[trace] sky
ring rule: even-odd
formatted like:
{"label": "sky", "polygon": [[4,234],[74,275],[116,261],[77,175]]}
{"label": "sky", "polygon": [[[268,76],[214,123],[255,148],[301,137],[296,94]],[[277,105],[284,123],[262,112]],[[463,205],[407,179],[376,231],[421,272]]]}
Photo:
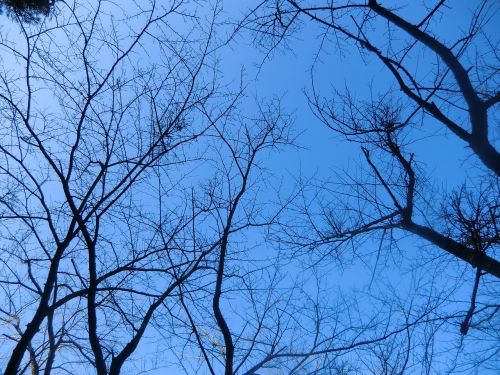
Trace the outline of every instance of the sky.
{"label": "sky", "polygon": [[[359,98],[369,98],[371,89],[375,94],[397,86],[381,65],[370,56],[363,62],[356,47],[347,46],[343,55],[339,54],[334,43],[326,43],[322,46],[321,29],[306,20],[298,32],[292,34],[287,40],[268,56],[253,43],[253,35],[245,32],[230,44],[230,48],[221,54],[223,76],[238,78],[240,71],[244,71],[249,85],[249,96],[255,95],[261,98],[281,97],[285,108],[292,113],[295,119],[295,127],[300,136],[297,141],[301,148],[285,151],[273,156],[266,165],[276,179],[283,179],[285,187],[292,187],[300,177],[305,180],[312,177],[322,180],[331,180],[334,172],[355,168],[363,161],[359,145],[346,143],[319,121],[307,104],[307,94],[311,92],[311,76],[314,76],[315,89],[327,97],[336,89],[342,91],[346,86]],[[417,160],[438,188],[452,189],[460,185],[468,178],[482,175],[476,168],[477,162],[462,142],[442,131],[442,126],[427,118],[424,124],[424,129],[409,149],[417,153]],[[376,260],[373,255],[365,265],[358,261],[340,270],[336,263],[322,270],[326,284],[336,293],[345,288],[366,292],[370,290],[370,282],[376,269]],[[433,26],[432,32],[448,41],[455,40],[459,32],[466,32],[468,25],[462,22],[470,17],[473,4],[469,2],[454,2],[448,13]],[[400,268],[388,266],[395,273],[389,280],[399,285],[401,294],[410,296],[415,292],[409,264]],[[417,262],[434,257],[436,252],[431,251],[430,255],[421,255],[421,242],[412,237],[400,239],[400,246],[410,259]],[[223,3],[229,17],[237,19],[248,12],[255,2],[248,1]],[[398,12],[412,20],[419,20],[422,16],[422,9],[408,1]],[[433,61],[423,54],[411,66],[418,72],[430,69]],[[485,31],[494,36],[499,16],[497,12],[496,19]],[[466,300],[470,292],[470,285],[466,284],[458,294]],[[385,36],[374,33],[374,40],[383,43]],[[447,270],[443,267],[441,282],[446,284]],[[376,243],[368,242],[367,247],[376,247]],[[495,371],[483,370],[485,374]],[[435,371],[439,373],[439,364]],[[451,333],[450,338],[457,338]]]}
{"label": "sky", "polygon": [[[280,186],[284,194],[293,192],[299,180],[315,179],[317,185],[331,181],[336,172],[343,170],[351,171],[363,162],[359,145],[347,143],[330,130],[315,117],[307,103],[307,93],[311,92],[311,74],[314,78],[315,90],[328,97],[335,89],[342,91],[346,86],[360,98],[370,98],[370,88],[375,94],[396,86],[381,66],[370,57],[368,66],[360,57],[357,48],[347,45],[344,55],[340,55],[333,43],[325,43],[322,47],[321,30],[310,22],[305,22],[301,29],[268,56],[252,42],[255,35],[245,30],[218,52],[222,81],[236,86],[243,72],[243,81],[247,87],[243,116],[252,117],[255,107],[254,100],[268,100],[274,97],[281,98],[284,109],[294,117],[294,130],[298,135],[296,142],[298,147],[289,147],[271,155],[261,163],[266,167],[267,186],[276,188]],[[416,152],[423,167],[434,180],[437,186],[453,187],[459,185],[468,176],[477,174],[475,166],[463,144],[441,131],[438,137],[428,138],[440,129],[435,123],[425,122],[426,129],[410,147]],[[373,274],[377,275],[375,251],[376,241],[367,241],[365,251],[370,254],[365,263],[352,260],[342,267],[332,261],[318,270],[325,289],[336,294],[342,289],[369,293]],[[418,252],[421,248],[420,243],[411,238],[401,238],[400,246],[411,261],[403,265],[398,275],[398,255],[385,266],[395,274],[386,278],[387,283],[399,283],[401,294],[411,293],[414,281],[409,271],[411,262],[422,261]],[[452,31],[462,27],[462,19],[469,15],[469,2],[455,2],[450,15],[440,21],[432,30],[439,35],[452,38]],[[233,21],[241,19],[257,2],[248,0],[240,1],[224,0],[223,4],[224,12],[221,17]],[[257,231],[237,240],[246,240],[248,246],[254,242],[259,245],[251,250],[253,256],[266,258],[274,250],[261,241]],[[152,352],[156,339],[137,350],[136,358],[151,357],[151,362],[155,365],[155,358],[165,353]],[[2,15],[0,33],[11,36],[16,26]],[[286,267],[290,281],[303,277],[299,265],[295,264]],[[262,189],[258,198],[263,202],[275,200],[275,189]],[[423,54],[413,68],[420,71],[428,68],[432,63]],[[417,18],[418,14],[412,6],[400,9],[401,14]],[[155,58],[155,49],[144,45],[147,55],[142,52],[141,58]],[[228,317],[229,325],[239,326],[243,323],[236,315]],[[173,30],[187,27],[182,19],[176,19],[172,25]],[[196,168],[194,175],[203,178],[206,171]],[[466,297],[471,291],[465,287],[457,296]],[[303,289],[314,293],[315,287],[312,282]],[[384,41],[385,35],[374,34],[375,41]],[[237,305],[239,301],[236,296],[230,303]],[[164,374],[163,369],[149,373]],[[446,279],[445,270],[438,280]],[[224,25],[223,30],[230,30],[231,25]],[[176,374],[177,370],[169,370],[168,374]],[[3,59],[7,65],[16,63]],[[428,257],[432,258],[436,253],[431,251]],[[490,25],[499,25],[497,20]],[[365,306],[366,311],[374,306]],[[452,286],[444,285],[444,290]]]}

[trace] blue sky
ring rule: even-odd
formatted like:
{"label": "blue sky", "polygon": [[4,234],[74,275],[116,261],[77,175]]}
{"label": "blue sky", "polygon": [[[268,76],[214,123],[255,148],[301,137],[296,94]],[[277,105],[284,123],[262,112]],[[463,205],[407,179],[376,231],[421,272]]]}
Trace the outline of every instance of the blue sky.
{"label": "blue sky", "polygon": [[[283,107],[294,119],[293,131],[297,134],[296,147],[286,147],[279,151],[264,155],[260,162],[265,169],[263,182],[255,194],[258,202],[265,208],[274,208],[269,202],[276,202],[276,188],[286,195],[296,190],[298,180],[311,181],[311,191],[318,186],[327,187],[329,183],[336,183],[335,174],[342,170],[355,171],[363,161],[359,145],[347,143],[318,120],[308,106],[306,94],[311,92],[311,77],[314,77],[315,89],[327,98],[336,90],[342,91],[347,87],[361,100],[396,86],[384,68],[370,56],[363,62],[356,47],[346,44],[344,53],[340,55],[334,43],[328,41],[321,47],[321,29],[306,20],[301,28],[264,60],[265,52],[253,43],[254,35],[245,30],[218,52],[221,81],[230,87],[237,87],[243,71],[243,83],[248,87],[240,109],[242,117],[254,117],[256,109],[255,100],[264,101],[277,97],[281,98]],[[385,306],[376,304],[376,299],[364,295],[375,291],[377,297],[394,292],[399,294],[404,303],[411,304],[417,275],[425,274],[425,267],[414,274],[411,272],[413,264],[429,262],[440,253],[411,238],[401,236],[399,252],[384,255],[376,267],[378,239],[368,239],[356,256],[346,255],[346,262],[340,264],[331,259],[317,267],[301,268],[316,258],[302,258],[293,263],[282,265],[282,287],[290,286],[297,279],[304,283],[304,291],[296,295],[297,300],[307,294],[324,300],[325,305],[337,303],[342,297],[359,299],[352,302],[368,315]],[[479,177],[476,160],[456,138],[442,131],[438,124],[426,118],[422,131],[416,135],[410,149],[416,152],[418,160],[437,188],[446,190],[461,184],[468,176]],[[275,243],[263,241],[264,231],[252,230],[244,236],[234,236],[235,244],[250,248],[248,253],[258,259],[271,259],[279,255]],[[457,36],[453,32],[463,26],[462,20],[469,16],[468,2],[455,2],[451,12],[433,27],[433,32],[450,40]],[[155,330],[151,330],[145,343],[139,348],[134,357],[154,366],[158,358],[176,361],[172,354],[157,351],[156,343],[162,339]],[[255,1],[226,1],[222,2],[225,12],[220,16],[236,22],[255,5]],[[445,262],[436,268],[434,280],[442,290],[452,290],[455,286],[446,284],[448,273],[454,275],[462,269],[460,265]],[[191,177],[184,180],[186,184],[201,185],[213,169],[202,164],[188,169]],[[234,294],[224,302],[224,308],[238,312],[245,309],[245,298]],[[409,65],[418,72],[432,68],[433,61],[423,54]],[[152,44],[150,50],[147,45],[136,55],[145,65],[159,53]],[[156,201],[148,201],[149,190],[146,184],[144,190],[136,195],[137,203],[144,208],[155,207]],[[447,350],[449,338],[456,340],[459,332],[445,332],[437,350]],[[17,27],[7,20],[0,30],[2,34],[16,37]],[[400,14],[418,19],[422,16],[411,5],[399,10]],[[244,326],[245,322],[234,313],[227,316],[229,325],[234,328]],[[470,283],[465,283],[455,296],[465,300],[470,293]],[[185,31],[187,26],[184,20],[177,18],[172,23],[172,29]],[[385,35],[373,34],[374,41],[383,43]],[[8,57],[4,62],[8,68],[18,68]],[[422,288],[430,293],[435,286],[426,283]],[[176,195],[170,202],[174,205],[183,199]],[[438,372],[447,365],[442,362],[434,369]],[[41,96],[39,106],[51,98]],[[323,290],[316,296],[318,282]],[[221,30],[228,31],[232,27],[226,24]],[[491,26],[486,32],[493,34],[495,28]],[[106,54],[98,56],[106,64]],[[161,374],[166,373],[162,369],[150,373]],[[178,370],[169,370],[168,374],[175,374]],[[489,25],[498,25],[498,18]],[[327,201],[329,194],[323,193]],[[430,252],[421,253],[424,248]],[[472,276],[466,275],[462,281]],[[200,13],[209,12],[206,8]]]}

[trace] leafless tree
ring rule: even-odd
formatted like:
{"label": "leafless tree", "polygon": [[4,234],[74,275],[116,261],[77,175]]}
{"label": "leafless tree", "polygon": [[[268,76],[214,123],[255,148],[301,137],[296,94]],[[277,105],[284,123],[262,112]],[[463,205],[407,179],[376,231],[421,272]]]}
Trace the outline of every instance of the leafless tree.
{"label": "leafless tree", "polygon": [[[461,89],[451,85],[454,69],[440,71],[434,89],[410,86],[402,92],[418,104],[414,108],[385,95],[377,104],[355,102],[350,95],[341,96],[343,112],[313,91],[310,104],[326,124],[349,140],[360,142],[368,171],[360,180],[348,176],[343,190],[330,194],[328,183],[318,189],[329,201],[309,200],[307,186],[284,197],[267,166],[272,154],[294,144],[292,119],[284,113],[279,99],[249,101],[242,84],[234,88],[219,73],[219,52],[233,34],[220,33],[221,2],[175,0],[170,2],[54,2],[50,17],[29,18],[22,12],[12,12],[12,24],[0,30],[0,283],[1,365],[6,374],[96,373],[101,374],[140,373],[168,367],[188,373],[256,374],[267,369],[283,374],[320,373],[401,373],[412,371],[431,373],[434,365],[434,342],[444,326],[459,327],[464,340],[489,335],[493,344],[481,346],[483,357],[493,356],[498,305],[495,301],[495,250],[498,245],[498,181],[490,162],[491,152],[481,155],[472,117],[469,145],[484,165],[485,181],[472,185],[472,179],[449,195],[442,194],[442,209],[430,211],[429,195],[419,192],[428,180],[408,149],[418,112],[442,119],[412,97],[409,92],[449,116],[444,108],[456,106]],[[470,300],[463,302],[463,280],[444,287],[438,261],[432,259],[434,277],[418,277],[430,268],[416,267],[409,284],[395,288],[374,277],[370,284],[377,292],[359,294],[333,290],[330,274],[316,256],[342,256],[345,248],[378,237],[393,250],[398,243],[398,230],[417,234],[476,267]],[[339,8],[355,12],[352,34],[343,26],[328,27],[376,55],[404,85],[408,76],[401,72],[405,56],[394,66],[391,54],[376,53],[364,30],[385,10],[373,2]],[[301,16],[327,10],[284,0],[258,21],[259,30],[282,41]],[[485,78],[483,86],[474,89],[482,105],[494,108],[495,100]],[[487,4],[473,17],[480,30],[490,9]],[[472,46],[476,28],[453,49]],[[439,12],[438,7],[424,20],[425,28]],[[444,245],[416,229],[448,240]],[[316,262],[304,266],[304,249]],[[402,54],[410,56],[416,47],[409,44]]]}
{"label": "leafless tree", "polygon": [[[287,144],[293,139],[288,133],[289,125],[279,106],[279,102],[274,101],[270,104],[259,107],[259,118],[241,120],[251,126],[229,127],[227,123],[213,123],[216,134],[223,142],[223,148],[216,142],[217,172],[198,203],[207,215],[204,220],[212,228],[217,228],[214,237],[219,247],[212,255],[212,267],[193,283],[179,285],[179,303],[174,325],[161,316],[155,323],[160,327],[171,326],[172,336],[180,336],[178,362],[183,364],[186,373],[256,374],[269,369],[280,374],[323,373],[346,373],[372,370],[376,374],[383,365],[391,372],[403,372],[408,368],[414,369],[420,365],[415,353],[423,355],[429,352],[427,343],[438,329],[433,324],[438,325],[442,318],[440,308],[443,300],[435,298],[416,304],[416,298],[404,298],[404,291],[395,290],[362,300],[359,296],[343,294],[328,297],[326,276],[314,267],[304,271],[299,262],[287,261],[286,250],[280,252],[273,241],[261,243],[259,231],[282,231],[283,215],[289,215],[288,207],[294,205],[297,198],[295,194],[285,200],[282,194],[275,195],[282,198],[278,203],[261,203],[259,185],[269,178],[262,163],[271,150]],[[451,314],[447,319],[463,319],[465,315],[460,312]],[[208,290],[198,284],[202,278],[201,285],[211,285]],[[419,287],[423,294],[427,287],[423,285]]]}
{"label": "leafless tree", "polygon": [[[84,5],[61,2],[51,16],[36,23],[12,22],[12,31],[1,34],[2,61],[0,104],[1,121],[0,212],[2,367],[7,374],[95,373],[101,374],[138,373],[176,361],[172,367],[190,369],[202,359],[207,372],[252,373],[270,364],[275,366],[296,355],[303,367],[306,359],[321,355],[305,348],[300,355],[296,346],[286,350],[276,345],[297,335],[298,321],[288,300],[276,287],[278,272],[271,263],[249,262],[252,248],[258,242],[245,237],[245,232],[270,228],[281,212],[284,204],[275,204],[271,210],[260,199],[264,157],[274,150],[292,142],[289,117],[282,115],[278,100],[257,106],[254,117],[240,115],[241,86],[233,92],[223,89],[217,73],[216,53],[223,43],[216,34],[219,4],[199,16],[201,9],[182,1],[174,1],[166,7],[159,3],[114,5],[103,1]],[[235,328],[234,311],[227,308],[226,294],[253,307],[252,314],[240,315],[249,322]],[[323,319],[316,314],[309,319],[319,326]],[[186,26],[171,30],[175,22]],[[313,348],[328,346],[315,342]],[[154,345],[154,350],[140,349]]]}
{"label": "leafless tree", "polygon": [[[392,3],[374,0],[340,2],[279,0],[261,2],[240,25],[254,31],[258,45],[270,52],[288,42],[288,38],[301,28],[316,27],[321,41],[316,62],[334,50],[345,58],[354,49],[367,65],[387,72],[387,80],[373,85],[366,93],[355,92],[348,85],[344,92],[336,90],[325,97],[324,86],[320,85],[312,67],[312,87],[308,94],[309,105],[319,120],[348,142],[360,145],[361,167],[338,174],[327,183],[308,182],[304,184],[303,204],[297,207],[304,220],[289,221],[279,239],[309,256],[313,248],[317,263],[336,257],[345,261],[347,257],[369,263],[368,248],[375,248],[376,266],[384,258],[408,259],[408,234],[423,241],[417,257],[428,278],[438,272],[451,272],[455,284],[465,285],[447,298],[451,311],[441,320],[453,323],[464,337],[474,330],[483,338],[472,338],[472,346],[491,340],[489,349],[476,348],[481,358],[474,365],[498,366],[492,358],[498,349],[498,335],[491,331],[491,323],[498,320],[498,280],[500,276],[498,219],[500,158],[497,146],[499,129],[495,125],[499,100],[497,38],[493,31],[499,3],[484,0],[474,4],[475,9],[452,13],[457,5],[443,1],[415,3]],[[437,165],[460,165],[460,181],[444,187],[432,170]],[[449,160],[435,160],[428,165],[432,147],[440,147],[438,142],[454,151],[458,143],[465,151],[461,154],[449,154]],[[462,30],[454,30],[439,24],[462,16]],[[468,302],[461,295],[467,285],[472,289]]]}
{"label": "leafless tree", "polygon": [[[169,212],[161,211],[161,205],[141,206],[136,202],[155,198],[150,192],[152,181],[162,179],[162,194],[176,189],[182,180],[168,178],[199,157],[195,141],[213,125],[204,119],[201,108],[212,108],[212,99],[216,91],[212,56],[217,46],[213,33],[218,6],[204,18],[196,17],[194,8],[181,0],[165,5],[152,2],[140,6],[132,2],[120,6],[100,1],[86,6],[63,2],[51,17],[36,24],[17,23],[12,30],[1,34],[2,63],[0,98],[1,126],[1,196],[0,200],[2,320],[3,324],[2,363],[6,374],[30,372],[48,374],[54,369],[72,373],[81,365],[92,365],[99,374],[117,373],[136,349],[155,311],[184,280],[203,267],[202,260],[215,244],[186,248],[176,244],[199,214],[173,194]],[[222,114],[233,105],[236,94],[227,100],[217,99],[217,108]],[[169,23],[186,21],[184,30],[172,30]]]}

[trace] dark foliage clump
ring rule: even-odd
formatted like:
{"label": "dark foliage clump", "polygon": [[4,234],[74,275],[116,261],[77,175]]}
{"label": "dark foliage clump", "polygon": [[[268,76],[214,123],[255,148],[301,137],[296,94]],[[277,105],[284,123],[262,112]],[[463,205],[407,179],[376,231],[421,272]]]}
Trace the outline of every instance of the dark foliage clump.
{"label": "dark foliage clump", "polygon": [[14,16],[24,22],[30,23],[39,21],[41,16],[46,16],[50,13],[51,9],[54,4],[55,0],[0,0],[0,12],[2,12],[5,8],[7,15]]}

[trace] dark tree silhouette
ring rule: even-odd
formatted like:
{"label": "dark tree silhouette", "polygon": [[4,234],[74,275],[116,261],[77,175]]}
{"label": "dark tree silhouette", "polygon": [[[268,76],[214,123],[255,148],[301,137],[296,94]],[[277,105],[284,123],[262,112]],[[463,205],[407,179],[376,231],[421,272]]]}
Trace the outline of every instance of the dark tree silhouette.
{"label": "dark tree silhouette", "polygon": [[[226,43],[216,34],[220,5],[216,2],[210,12],[199,18],[196,4],[181,1],[142,4],[99,1],[81,5],[63,1],[54,16],[39,24],[19,22],[12,25],[16,32],[1,34],[0,101],[0,364],[5,374],[95,373],[100,374],[135,373],[168,364],[189,372],[254,374],[264,368],[282,368],[285,373],[342,367],[339,357],[357,348],[371,348],[388,335],[398,337],[406,328],[405,322],[387,333],[382,315],[376,322],[357,321],[353,330],[337,329],[337,320],[348,308],[327,306],[304,289],[304,281],[280,281],[289,274],[263,239],[290,201],[262,202],[266,187],[265,162],[271,152],[293,143],[289,117],[284,115],[278,100],[256,105],[253,117],[239,87],[229,93],[218,74],[217,51]],[[253,246],[264,246],[269,258],[256,256]],[[346,318],[346,327],[354,322]]]}
{"label": "dark tree silhouette", "polygon": [[47,16],[50,12],[55,3],[55,0],[2,0],[0,3],[0,12],[6,7],[7,14],[17,17],[24,22],[30,23],[39,21],[41,17]]}
{"label": "dark tree silhouette", "polygon": [[[309,98],[311,106],[320,120],[349,141],[361,143],[366,162],[390,201],[384,204],[384,215],[363,223],[363,227],[337,230],[328,237],[333,238],[356,235],[355,231],[365,232],[374,227],[378,230],[399,227],[428,241],[452,255],[490,274],[500,277],[500,262],[487,250],[498,244],[498,235],[490,235],[496,227],[497,212],[497,179],[500,175],[500,154],[492,143],[496,138],[495,131],[490,124],[490,119],[500,99],[500,94],[494,84],[497,72],[493,66],[497,61],[494,48],[495,42],[484,30],[497,8],[495,2],[483,1],[471,17],[469,30],[455,43],[444,44],[430,30],[433,18],[445,11],[444,1],[440,1],[425,14],[420,22],[410,22],[376,1],[321,4],[316,2],[285,0],[272,3],[273,13],[260,15],[259,10],[267,9],[264,1],[256,10],[253,24],[271,40],[271,48],[275,48],[299,20],[301,16],[322,26],[326,34],[331,33],[360,48],[363,54],[372,55],[383,65],[398,87],[400,95],[393,91],[382,95],[374,102],[357,102],[350,92],[325,99],[315,90]],[[489,194],[492,200],[476,219],[477,225],[487,232],[474,242],[465,233],[456,238],[447,233],[440,233],[437,227],[417,223],[418,215],[415,203],[419,178],[414,154],[405,150],[413,139],[405,140],[419,125],[418,118],[421,114],[423,122],[431,118],[437,121],[453,135],[465,143],[486,169],[483,174],[487,180],[491,180]],[[412,73],[413,65],[411,57],[422,50],[436,59],[437,67],[425,65],[421,70],[432,77],[420,77],[420,72]],[[368,37],[371,28],[384,27],[377,23],[379,19],[386,22],[387,34],[401,31],[401,41]],[[379,167],[375,161],[373,151],[389,157],[388,162],[398,175],[387,176],[387,166]],[[472,57],[467,52],[477,47],[480,42],[481,57],[476,57],[475,64],[469,70],[461,60]],[[460,211],[461,204],[457,203],[453,206]],[[479,190],[479,196],[486,196]]]}
{"label": "dark tree silhouette", "polygon": [[[205,64],[214,47],[209,20],[206,28],[193,24],[190,33],[201,37],[196,43],[177,33],[182,46],[170,41],[167,20],[190,14],[191,10],[181,1],[164,7],[153,3],[141,8],[141,17],[120,24],[129,34],[120,38],[107,13],[120,14],[124,7],[98,1],[83,12],[77,7],[66,7],[49,27],[18,23],[21,39],[2,36],[1,43],[4,64],[1,71],[0,105],[2,116],[0,201],[2,320],[6,329],[2,335],[2,366],[7,374],[30,372],[48,374],[61,368],[70,373],[92,365],[99,374],[117,374],[138,346],[155,312],[187,278],[206,266],[203,259],[216,245],[204,244],[187,249],[176,242],[190,240],[187,230],[199,214],[195,207],[182,214],[192,201],[177,202],[168,208],[149,210],[133,204],[155,186],[152,173],[165,180],[160,188],[168,191],[166,174],[197,156],[187,149],[213,125],[203,120],[200,108],[211,108],[214,83],[205,74],[212,69]],[[133,57],[143,55],[145,42],[154,44],[165,62],[161,66],[145,59],[132,65]],[[226,102],[217,100],[217,109],[222,113],[232,107],[233,99]],[[156,276],[155,288],[148,286]],[[177,219],[166,221],[165,215]]]}
{"label": "dark tree silhouette", "polygon": [[[492,150],[485,147],[480,115],[491,113],[498,98],[491,90],[492,64],[476,64],[481,75],[471,86],[481,103],[466,101],[454,69],[439,70],[432,88],[409,76],[403,65],[416,46],[406,44],[398,58],[377,47],[366,35],[376,17],[383,17],[399,27],[406,25],[378,3],[348,4],[334,9],[290,1],[261,2],[266,14],[251,21],[274,43],[284,38],[302,15],[342,35],[382,61],[410,100],[404,103],[383,95],[376,103],[356,101],[350,94],[340,94],[334,103],[313,90],[309,101],[319,118],[349,141],[359,142],[366,167],[359,179],[349,174],[341,184],[326,183],[314,189],[315,199],[310,199],[308,183],[284,196],[267,163],[274,153],[295,144],[291,117],[285,114],[280,99],[249,101],[242,85],[228,84],[221,72],[219,52],[229,43],[219,1],[163,1],[3,2],[4,8],[20,21],[0,30],[0,310],[0,367],[7,375],[68,373],[131,374],[170,368],[175,372],[218,374],[257,374],[268,370],[279,374],[326,373],[432,373],[437,355],[433,346],[443,329],[472,341],[484,358],[497,350],[496,254],[498,247],[499,195]],[[423,246],[421,254],[430,254],[407,285],[393,287],[374,277],[367,294],[352,293],[332,284],[332,277],[322,267],[337,255],[341,266],[348,248],[363,259],[363,241],[381,240],[377,254],[395,253],[400,231],[420,236],[460,261],[448,262]],[[429,179],[418,163],[418,154],[410,150],[416,113],[434,117],[467,143],[480,167],[481,181],[470,179],[452,192],[439,192],[439,210],[426,193]],[[486,6],[472,17],[474,28],[451,51],[472,46],[490,11]],[[412,42],[440,10],[441,2],[413,32]],[[338,9],[347,12],[333,22],[315,12],[335,15]],[[452,119],[458,109],[472,125]],[[51,16],[36,24],[56,3],[58,8]],[[452,282],[444,279],[449,268],[455,273]],[[465,299],[462,286],[472,283]],[[477,267],[472,273],[463,264]],[[342,25],[346,17],[354,23]]]}
{"label": "dark tree silhouette", "polygon": [[[335,176],[330,182],[308,182],[303,185],[303,205],[295,208],[303,213],[303,219],[285,227],[280,240],[308,255],[313,248],[321,262],[352,252],[357,259],[367,242],[377,248],[377,260],[403,251],[409,234],[422,241],[418,254],[429,260],[422,266],[428,276],[434,274],[434,266],[445,271],[448,264],[458,286],[465,273],[472,287],[470,301],[457,308],[463,311],[458,328],[463,336],[475,329],[477,334],[491,331],[490,321],[498,317],[498,291],[494,288],[500,277],[499,247],[500,157],[496,122],[500,97],[498,89],[498,36],[494,31],[499,2],[483,1],[468,5],[474,9],[450,17],[462,17],[461,30],[443,26],[456,5],[442,0],[430,5],[426,2],[353,1],[275,0],[261,2],[240,26],[251,29],[259,46],[269,53],[287,43],[297,30],[310,27],[318,31],[320,43],[317,61],[327,59],[337,51],[345,58],[355,49],[366,64],[387,74],[386,81],[373,86],[367,83],[365,92],[355,92],[347,83],[345,92],[335,90],[327,95],[317,82],[325,79],[315,75],[315,66],[311,68],[313,78],[308,96],[308,103],[319,120],[347,142],[359,145],[360,156],[364,163],[360,170],[348,170]],[[461,182],[447,189],[432,169],[447,164],[461,166],[457,176]],[[446,155],[449,160],[434,160],[429,168],[425,163],[439,143],[453,151],[458,143],[462,146],[463,153]],[[488,366],[488,354],[475,364]],[[472,347],[487,336],[472,341]],[[489,354],[499,342],[494,339]]]}

